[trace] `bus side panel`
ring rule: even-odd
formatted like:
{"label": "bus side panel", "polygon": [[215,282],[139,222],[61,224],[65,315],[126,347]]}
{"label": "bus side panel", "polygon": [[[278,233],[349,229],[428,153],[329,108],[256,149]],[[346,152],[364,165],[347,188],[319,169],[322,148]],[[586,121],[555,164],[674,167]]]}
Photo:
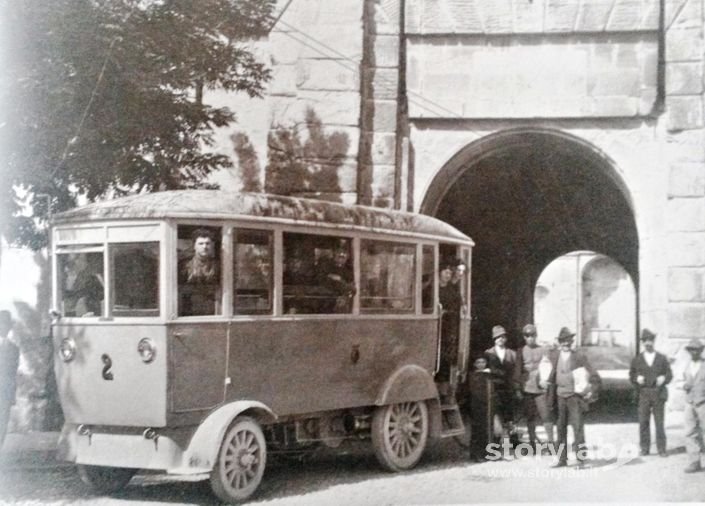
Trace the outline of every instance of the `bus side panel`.
{"label": "bus side panel", "polygon": [[169,401],[170,411],[177,413],[212,409],[224,401],[225,388],[228,322],[200,322],[198,323],[178,323],[169,326]]}
{"label": "bus side panel", "polygon": [[433,374],[437,354],[436,321],[431,319],[410,320],[406,319],[372,320],[358,319],[330,320],[269,321],[265,324],[257,322],[234,323],[231,331],[230,366],[231,386],[228,391],[228,400],[253,399],[268,404],[278,416],[361,406],[372,405],[386,380],[399,368],[408,364],[418,365]]}
{"label": "bus side panel", "polygon": [[[54,326],[55,370],[58,389],[65,418],[68,423],[99,425],[144,426],[158,427],[166,425],[166,381],[167,369],[166,332],[164,326],[95,324],[65,325]],[[142,338],[150,338],[156,347],[156,356],[151,363],[143,362],[138,352],[138,344]],[[64,363],[58,353],[63,338],[70,338],[75,342],[76,354],[73,360]]]}

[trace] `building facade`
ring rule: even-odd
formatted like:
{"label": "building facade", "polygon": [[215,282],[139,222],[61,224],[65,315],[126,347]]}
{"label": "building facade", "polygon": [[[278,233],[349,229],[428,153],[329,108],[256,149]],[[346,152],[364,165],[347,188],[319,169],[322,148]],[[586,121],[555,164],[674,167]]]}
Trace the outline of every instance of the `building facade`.
{"label": "building facade", "polygon": [[[477,243],[473,260],[474,336],[482,339],[497,322],[515,330],[533,318],[534,289],[541,272],[553,260],[573,251],[592,251],[618,262],[634,281],[637,328],[648,327],[659,333],[658,346],[672,354],[690,337],[705,337],[705,126],[703,116],[703,0],[344,0],[333,2],[294,0],[281,2],[276,23],[261,51],[272,62],[273,76],[265,101],[235,105],[241,115],[237,133],[222,148],[237,153],[241,171],[254,165],[240,147],[253,144],[259,181],[266,190],[418,211],[442,218],[470,235]],[[302,164],[297,172],[285,169],[280,155],[287,152]]]}

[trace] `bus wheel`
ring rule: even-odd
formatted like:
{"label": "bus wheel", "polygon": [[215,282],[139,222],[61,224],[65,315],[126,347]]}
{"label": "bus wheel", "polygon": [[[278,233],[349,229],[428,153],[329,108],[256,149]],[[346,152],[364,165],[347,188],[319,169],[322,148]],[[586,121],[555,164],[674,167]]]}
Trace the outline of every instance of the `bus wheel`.
{"label": "bus wheel", "polygon": [[266,462],[266,442],[262,431],[259,425],[254,419],[247,417],[237,417],[225,433],[210,480],[212,489],[216,496],[225,502],[232,503],[244,500],[254,493],[262,479]]}
{"label": "bus wheel", "polygon": [[138,469],[85,465],[78,465],[77,468],[80,479],[87,485],[96,492],[103,494],[109,494],[114,493],[124,488]]}
{"label": "bus wheel", "polygon": [[373,417],[371,434],[373,446],[377,459],[384,468],[393,472],[406,470],[414,467],[420,459],[425,449],[428,438],[429,423],[428,410],[425,401],[409,402],[377,407]]}

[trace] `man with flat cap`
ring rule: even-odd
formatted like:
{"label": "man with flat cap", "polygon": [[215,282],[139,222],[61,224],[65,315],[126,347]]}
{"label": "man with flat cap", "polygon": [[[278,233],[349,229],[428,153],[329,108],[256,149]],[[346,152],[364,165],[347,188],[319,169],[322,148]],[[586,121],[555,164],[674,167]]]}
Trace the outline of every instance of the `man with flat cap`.
{"label": "man with flat cap", "polygon": [[536,434],[536,428],[537,422],[541,422],[545,428],[548,442],[553,445],[553,427],[547,393],[547,378],[541,378],[541,369],[544,362],[550,367],[550,362],[547,349],[537,343],[537,330],[534,324],[526,324],[522,329],[525,345],[517,350],[514,374],[514,385],[517,395],[517,399],[521,401],[529,435],[529,444],[536,450],[538,441]]}
{"label": "man with flat cap", "polygon": [[690,463],[685,469],[685,473],[693,473],[702,470],[700,455],[703,450],[703,437],[705,437],[705,367],[702,355],[704,345],[700,339],[694,338],[685,347],[691,358],[686,365],[683,374],[683,388],[686,393],[686,403],[684,411],[684,432],[686,440],[686,452]]}
{"label": "man with flat cap", "polygon": [[588,404],[596,399],[600,385],[600,377],[591,366],[586,356],[572,350],[574,333],[566,327],[562,327],[557,338],[560,349],[553,352],[551,359],[553,367],[549,379],[551,401],[557,406],[557,462],[553,467],[560,467],[567,466],[567,441],[568,423],[572,426],[574,438],[574,447],[578,464],[582,466],[586,458],[587,449],[584,432],[584,414],[588,409]]}
{"label": "man with flat cap", "polygon": [[648,455],[650,450],[650,419],[653,412],[656,435],[657,453],[662,457],[666,457],[666,436],[664,426],[664,406],[669,394],[666,386],[672,379],[672,373],[670,365],[666,356],[654,350],[654,344],[656,335],[648,329],[642,329],[641,340],[644,350],[632,360],[629,373],[630,380],[636,389],[638,397],[638,414],[641,455]]}
{"label": "man with flat cap", "polygon": [[496,380],[496,398],[497,402],[496,411],[502,418],[503,423],[510,429],[514,419],[514,401],[512,393],[512,384],[516,358],[515,352],[507,347],[507,337],[505,329],[500,325],[495,325],[492,329],[492,337],[494,341],[494,346],[485,350],[485,357],[487,360],[487,364],[493,376]]}

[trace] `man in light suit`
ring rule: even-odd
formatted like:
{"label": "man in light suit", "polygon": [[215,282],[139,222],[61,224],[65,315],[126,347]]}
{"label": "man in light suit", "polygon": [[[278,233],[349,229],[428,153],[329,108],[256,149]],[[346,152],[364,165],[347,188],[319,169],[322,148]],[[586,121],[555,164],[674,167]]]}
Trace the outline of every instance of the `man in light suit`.
{"label": "man in light suit", "polygon": [[672,379],[672,371],[666,356],[654,350],[655,334],[648,329],[642,329],[641,340],[644,351],[632,359],[629,374],[630,380],[637,390],[638,398],[638,413],[641,456],[649,455],[651,441],[650,436],[650,420],[652,411],[655,423],[657,450],[660,457],[666,457],[666,436],[664,426],[664,406],[669,394],[666,386]]}
{"label": "man in light suit", "polygon": [[[567,441],[568,423],[572,426],[574,438],[574,446],[579,467],[583,465],[586,458],[587,449],[584,432],[584,414],[588,409],[588,404],[597,398],[600,385],[600,377],[591,366],[586,356],[573,351],[572,347],[574,334],[568,328],[564,327],[560,330],[558,337],[559,350],[553,352],[550,358],[553,366],[549,381],[549,394],[551,398],[551,402],[557,405],[557,443],[558,460],[554,467],[560,467],[567,466]],[[582,392],[576,381],[576,370],[583,368],[588,380],[588,388]]]}
{"label": "man in light suit", "polygon": [[693,473],[702,470],[700,454],[703,450],[703,439],[705,431],[705,363],[702,358],[703,344],[699,339],[694,338],[686,345],[686,349],[690,355],[690,359],[685,368],[683,378],[683,388],[686,393],[686,403],[684,413],[684,430],[686,441],[686,450],[690,463],[685,469],[685,473]]}

